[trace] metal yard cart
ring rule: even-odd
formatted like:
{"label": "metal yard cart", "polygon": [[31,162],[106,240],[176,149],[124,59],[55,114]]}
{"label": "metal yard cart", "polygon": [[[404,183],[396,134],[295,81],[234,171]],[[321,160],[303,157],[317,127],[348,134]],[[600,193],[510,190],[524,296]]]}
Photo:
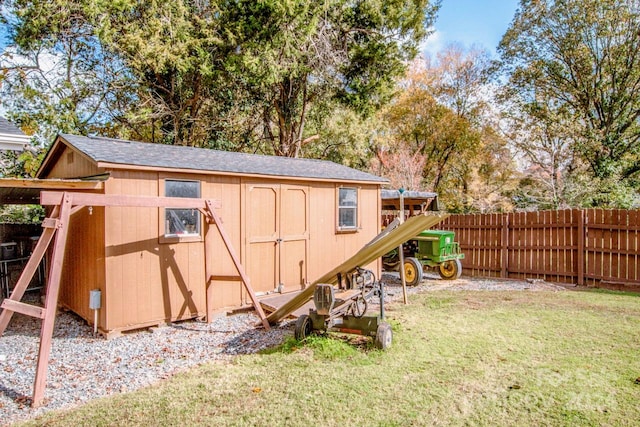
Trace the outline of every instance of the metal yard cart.
{"label": "metal yard cart", "polygon": [[[315,309],[311,309],[308,314],[301,315],[296,322],[295,329],[295,339],[302,340],[315,331],[330,332],[335,332],[368,336],[372,338],[376,347],[380,349],[387,349],[392,343],[392,330],[389,324],[383,321],[384,309],[383,291],[380,282],[376,281],[372,271],[357,267],[346,282],[349,284],[349,289],[339,289],[330,284],[318,284],[315,289],[313,298]],[[365,315],[370,302],[374,296],[378,296],[380,300],[380,315]]]}

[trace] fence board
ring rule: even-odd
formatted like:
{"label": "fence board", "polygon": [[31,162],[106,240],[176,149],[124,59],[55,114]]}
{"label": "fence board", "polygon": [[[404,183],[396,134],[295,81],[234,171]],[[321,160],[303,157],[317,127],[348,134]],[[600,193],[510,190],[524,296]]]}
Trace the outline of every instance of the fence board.
{"label": "fence board", "polygon": [[640,286],[640,211],[591,209],[581,210],[568,210],[532,212],[521,212],[506,214],[486,214],[452,215],[442,224],[442,228],[456,231],[456,238],[465,254],[463,262],[464,273],[469,275],[516,278],[537,278],[557,282],[564,282],[599,286],[603,282],[618,282]]}
{"label": "fence board", "polygon": [[640,267],[638,264],[638,254],[640,251],[640,235],[638,232],[638,227],[640,224],[640,211],[631,211],[629,219],[629,226],[633,226],[634,231],[633,233],[633,237],[629,236],[630,240],[628,244],[630,249],[632,248],[635,252],[635,254],[631,260],[630,264],[632,268],[627,278],[635,277],[636,279],[640,278],[640,271],[637,271]]}
{"label": "fence board", "polygon": [[584,242],[585,234],[585,212],[582,210],[572,210],[571,212],[572,224],[577,224],[571,235],[571,242],[575,244],[576,248],[575,255],[573,259],[572,268],[574,268],[577,273],[577,279],[576,281],[578,285],[584,285],[584,260],[585,252],[584,248],[585,246]]}

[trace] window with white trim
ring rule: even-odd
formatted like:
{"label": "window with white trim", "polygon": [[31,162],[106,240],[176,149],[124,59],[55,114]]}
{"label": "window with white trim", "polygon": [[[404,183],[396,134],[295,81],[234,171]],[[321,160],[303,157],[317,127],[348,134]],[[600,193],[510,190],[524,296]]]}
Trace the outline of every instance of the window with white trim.
{"label": "window with white trim", "polygon": [[[165,237],[199,236],[201,229],[200,212],[196,209],[187,209],[165,208]],[[200,198],[200,181],[175,180],[165,179],[165,197]]]}
{"label": "window with white trim", "polygon": [[343,187],[338,189],[338,230],[356,230],[358,223],[358,189],[356,188]]}

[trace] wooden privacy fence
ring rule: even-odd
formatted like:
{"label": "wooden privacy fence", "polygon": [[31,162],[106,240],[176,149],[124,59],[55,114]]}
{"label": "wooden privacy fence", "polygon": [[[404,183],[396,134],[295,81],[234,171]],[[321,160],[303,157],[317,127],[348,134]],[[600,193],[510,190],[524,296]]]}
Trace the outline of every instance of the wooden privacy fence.
{"label": "wooden privacy fence", "polygon": [[609,210],[599,209],[570,210],[493,214],[452,215],[437,227],[454,231],[464,253],[463,268],[467,275],[523,279],[531,278],[563,283],[574,283],[579,285],[612,287],[619,286],[640,286],[640,210]]}

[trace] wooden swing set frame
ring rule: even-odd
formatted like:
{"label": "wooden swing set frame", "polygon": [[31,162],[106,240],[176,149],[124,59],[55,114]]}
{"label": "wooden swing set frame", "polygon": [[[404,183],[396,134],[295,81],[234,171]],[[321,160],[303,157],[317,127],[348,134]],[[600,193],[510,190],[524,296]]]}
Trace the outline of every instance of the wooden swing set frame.
{"label": "wooden swing set frame", "polygon": [[[211,322],[213,314],[213,288],[212,283],[216,278],[213,271],[214,237],[210,230],[214,224],[223,241],[265,330],[270,328],[268,320],[252,288],[248,277],[215,209],[221,207],[218,200],[168,197],[154,197],[99,194],[76,192],[41,191],[40,196],[40,204],[44,206],[53,206],[51,213],[42,223],[43,231],[10,296],[4,300],[0,306],[0,336],[4,333],[14,312],[37,318],[42,319],[39,344],[39,350],[32,399],[32,407],[39,407],[43,402],[51,345],[59,294],[63,263],[71,216],[85,207],[101,206],[106,207],[152,207],[197,209],[203,214],[207,225],[204,232],[207,321]],[[53,245],[50,260],[44,307],[24,303],[20,301],[52,241]]]}

